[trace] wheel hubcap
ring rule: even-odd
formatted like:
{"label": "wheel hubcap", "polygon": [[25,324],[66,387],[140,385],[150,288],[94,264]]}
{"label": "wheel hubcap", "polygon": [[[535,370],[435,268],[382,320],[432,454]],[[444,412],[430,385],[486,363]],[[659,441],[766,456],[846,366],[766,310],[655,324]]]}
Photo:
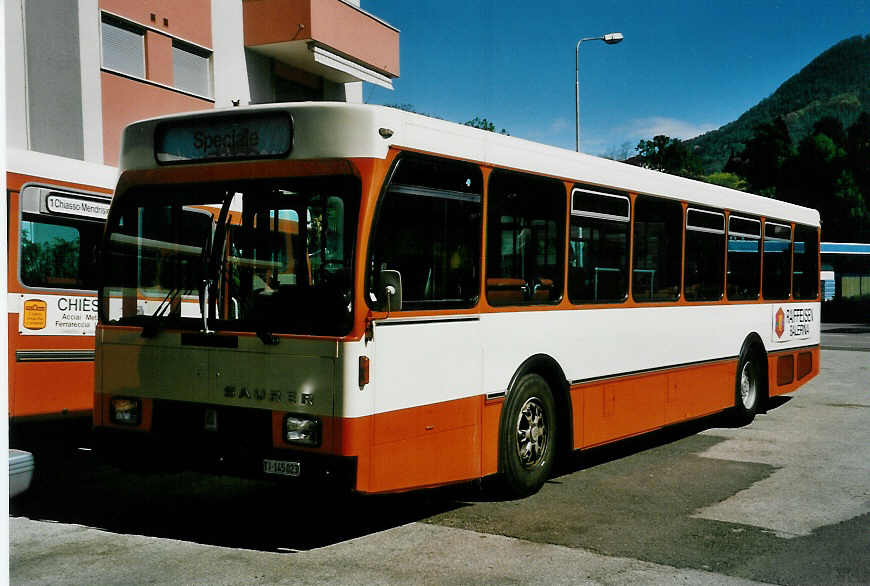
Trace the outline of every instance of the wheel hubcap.
{"label": "wheel hubcap", "polygon": [[743,406],[747,409],[751,409],[755,404],[757,392],[757,382],[752,363],[747,361],[743,366],[740,376],[740,395]]}
{"label": "wheel hubcap", "polygon": [[541,463],[548,441],[548,428],[543,406],[535,396],[525,402],[520,411],[517,421],[517,453],[523,466],[527,468],[533,467]]}

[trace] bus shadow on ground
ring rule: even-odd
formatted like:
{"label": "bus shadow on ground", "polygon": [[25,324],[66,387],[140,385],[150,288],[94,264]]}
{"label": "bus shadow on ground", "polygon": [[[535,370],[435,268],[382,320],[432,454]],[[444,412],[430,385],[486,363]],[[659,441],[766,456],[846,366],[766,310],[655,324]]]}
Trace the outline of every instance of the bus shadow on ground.
{"label": "bus shadow on ground", "polygon": [[[144,535],[226,547],[278,552],[293,552],[326,546],[484,502],[513,500],[501,492],[495,479],[398,494],[367,496],[331,491],[325,488],[205,474],[192,471],[161,473],[122,470],[101,462],[92,452],[73,448],[35,448],[36,470],[30,491],[10,501],[11,516],[82,525],[115,533]],[[561,477],[690,437],[704,430],[733,426],[725,416],[714,415],[564,456],[549,482],[558,483]],[[787,402],[790,397],[775,397],[768,402],[768,412]]]}
{"label": "bus shadow on ground", "polygon": [[[744,427],[738,423],[726,412],[716,414],[685,422],[672,425],[640,435],[631,437],[601,446],[587,449],[580,452],[571,452],[559,465],[554,477],[570,474],[608,462],[618,460],[648,450],[676,442],[695,435],[701,432],[718,428],[731,428]],[[767,399],[764,411],[759,416],[763,415],[780,407],[793,398],[789,396],[777,396]]]}
{"label": "bus shadow on ground", "polygon": [[10,501],[10,515],[34,520],[76,524],[120,534],[136,534],[226,547],[278,552],[292,552],[326,546],[416,521],[466,505],[446,496],[445,489],[379,496],[365,496],[326,490],[317,487],[213,475],[190,471],[167,473],[145,473],[122,470],[101,462],[91,451],[73,450],[36,450],[36,470],[30,490]]}
{"label": "bus shadow on ground", "polygon": [[[611,462],[632,456],[692,437],[701,432],[721,428],[735,428],[744,426],[737,423],[726,413],[719,413],[697,419],[668,426],[663,428],[580,451],[575,451],[563,454],[557,461],[548,483],[559,484],[560,478]],[[451,496],[469,503],[513,500],[515,498],[499,492],[495,479],[484,479],[482,492],[467,489],[462,493],[459,486]],[[765,413],[775,410],[791,400],[791,396],[777,396],[768,399],[764,411],[758,416],[763,417]]]}

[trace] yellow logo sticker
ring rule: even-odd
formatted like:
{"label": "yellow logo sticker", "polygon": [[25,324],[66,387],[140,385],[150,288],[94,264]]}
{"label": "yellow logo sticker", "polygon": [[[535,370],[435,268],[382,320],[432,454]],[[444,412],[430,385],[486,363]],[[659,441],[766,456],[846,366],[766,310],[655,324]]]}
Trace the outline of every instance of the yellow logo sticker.
{"label": "yellow logo sticker", "polygon": [[47,303],[42,300],[28,300],[24,302],[23,326],[28,329],[33,330],[39,330],[45,328],[47,316]]}

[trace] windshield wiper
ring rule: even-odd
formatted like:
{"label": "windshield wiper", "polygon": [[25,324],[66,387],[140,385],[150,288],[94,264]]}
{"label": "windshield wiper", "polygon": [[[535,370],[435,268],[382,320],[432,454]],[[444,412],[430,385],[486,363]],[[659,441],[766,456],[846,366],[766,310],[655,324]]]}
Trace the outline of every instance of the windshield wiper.
{"label": "windshield wiper", "polygon": [[[163,300],[155,311],[151,316],[155,318],[163,317],[167,310],[171,308],[181,291],[181,287],[176,286],[171,288]],[[189,288],[184,294],[190,294],[190,289]]]}
{"label": "windshield wiper", "polygon": [[150,317],[154,319],[148,321],[143,328],[142,337],[149,338],[155,336],[159,328],[156,320],[162,318],[165,314],[174,304],[180,295],[185,295],[190,294],[191,289],[189,288],[183,292],[181,287],[176,286],[170,289],[155,311]]}
{"label": "windshield wiper", "polygon": [[203,278],[199,293],[200,308],[202,317],[202,334],[212,334],[215,332],[208,327],[208,317],[215,318],[215,311],[216,287],[220,279],[222,265],[225,248],[225,241],[230,205],[236,193],[227,190],[222,204],[216,227],[209,250],[208,241],[203,248],[202,258],[203,262]]}

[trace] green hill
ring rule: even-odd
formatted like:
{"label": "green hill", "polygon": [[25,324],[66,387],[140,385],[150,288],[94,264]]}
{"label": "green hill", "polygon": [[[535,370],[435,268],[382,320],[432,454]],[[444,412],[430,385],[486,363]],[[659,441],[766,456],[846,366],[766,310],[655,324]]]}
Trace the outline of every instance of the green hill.
{"label": "green hill", "polygon": [[778,115],[783,117],[795,144],[810,133],[816,121],[826,116],[832,116],[840,120],[845,128],[850,126],[864,110],[870,113],[870,35],[853,37],[840,42],[820,55],[784,83],[770,96],[746,112],[736,120],[716,130],[704,134],[687,142],[699,158],[706,174],[720,171],[732,152],[740,152],[746,140],[752,137],[754,127],[759,124],[772,122]]}

